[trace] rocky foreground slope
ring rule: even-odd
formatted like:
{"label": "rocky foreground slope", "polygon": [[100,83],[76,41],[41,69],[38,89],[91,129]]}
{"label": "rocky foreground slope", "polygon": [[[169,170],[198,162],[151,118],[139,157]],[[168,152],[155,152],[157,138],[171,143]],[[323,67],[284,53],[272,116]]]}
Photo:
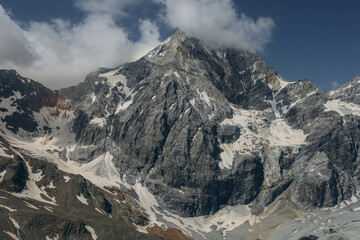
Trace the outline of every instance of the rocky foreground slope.
{"label": "rocky foreground slope", "polygon": [[322,239],[355,239],[359,233],[360,207],[358,191],[359,185],[360,102],[357,96],[360,80],[355,79],[333,92],[321,92],[309,79],[288,83],[253,52],[231,48],[214,49],[178,31],[140,60],[112,69],[101,69],[88,75],[83,83],[70,88],[53,91],[10,70],[0,70],[0,137],[0,199],[0,239],[240,239],[299,239],[303,237],[318,237]]}

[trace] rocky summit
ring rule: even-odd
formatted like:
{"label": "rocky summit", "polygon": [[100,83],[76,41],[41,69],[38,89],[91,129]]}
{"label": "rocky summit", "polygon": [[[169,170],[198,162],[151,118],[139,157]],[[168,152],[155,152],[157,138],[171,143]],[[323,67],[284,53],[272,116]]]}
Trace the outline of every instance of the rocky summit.
{"label": "rocky summit", "polygon": [[240,239],[357,239],[360,234],[359,170],[360,122],[359,77],[331,92],[322,92],[309,79],[288,83],[253,51],[229,48],[213,48],[181,32],[177,32],[139,60],[111,69],[101,68],[89,74],[83,82],[76,86],[53,91],[34,81],[21,76],[14,70],[0,70],[0,201],[0,239]]}

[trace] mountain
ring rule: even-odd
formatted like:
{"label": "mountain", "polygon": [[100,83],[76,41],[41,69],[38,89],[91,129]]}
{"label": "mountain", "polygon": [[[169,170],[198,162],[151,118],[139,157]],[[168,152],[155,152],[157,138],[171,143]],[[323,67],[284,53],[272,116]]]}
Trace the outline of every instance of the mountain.
{"label": "mountain", "polygon": [[360,103],[357,98],[358,78],[332,92],[322,92],[309,80],[287,82],[253,51],[229,48],[215,49],[181,32],[177,32],[139,60],[111,69],[102,68],[88,75],[83,83],[69,88],[53,91],[10,70],[0,70],[0,116],[1,120],[0,179],[0,217],[3,224],[0,238],[14,239],[240,239],[296,239],[352,239],[360,233],[358,220],[360,216],[358,155],[360,139]]}

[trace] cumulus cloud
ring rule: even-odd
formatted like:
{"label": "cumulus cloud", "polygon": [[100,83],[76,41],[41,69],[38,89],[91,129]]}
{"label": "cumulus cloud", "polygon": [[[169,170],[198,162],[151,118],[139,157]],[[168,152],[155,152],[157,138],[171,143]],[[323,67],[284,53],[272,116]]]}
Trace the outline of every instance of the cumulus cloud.
{"label": "cumulus cloud", "polygon": [[[115,67],[119,65],[136,59],[144,55],[159,43],[160,36],[158,26],[154,22],[158,16],[153,16],[152,21],[145,19],[139,19],[137,24],[140,35],[137,40],[131,40],[124,27],[120,27],[118,23],[128,17],[126,11],[138,6],[146,0],[74,0],[76,7],[85,13],[83,19],[78,23],[62,19],[55,19],[50,22],[34,22],[25,23],[25,27],[21,27],[12,17],[16,17],[5,11],[0,3],[0,68],[15,68],[23,75],[43,83],[50,88],[56,89],[76,84],[83,80],[86,74],[100,67]],[[249,49],[262,50],[265,44],[271,40],[271,33],[274,26],[272,19],[261,17],[255,20],[250,18],[243,14],[238,15],[231,0],[152,0],[151,4],[158,4],[153,9],[159,9],[163,18],[170,27],[182,30],[193,36],[197,37],[214,46],[231,46]]]}
{"label": "cumulus cloud", "polygon": [[249,17],[244,14],[238,15],[234,7],[232,0],[184,0],[180,1],[176,0],[156,0],[165,7],[163,16],[166,22],[172,27],[180,29],[192,36],[197,37],[214,46],[222,45],[250,49],[254,49],[259,51],[263,50],[264,45],[271,40],[271,34],[274,27],[274,22],[271,18],[261,17],[255,20]]}
{"label": "cumulus cloud", "polygon": [[84,79],[85,75],[101,66],[108,67],[114,67],[142,56],[158,44],[160,36],[158,28],[155,24],[148,20],[139,20],[140,38],[136,41],[130,41],[125,29],[118,26],[114,15],[102,12],[97,13],[93,12],[89,14],[78,24],[73,23],[62,19],[54,19],[51,23],[39,22],[30,22],[26,29],[20,28],[18,24],[11,19],[0,4],[0,26],[2,30],[0,37],[0,68],[16,68],[22,75],[30,77],[45,84],[47,86],[56,89],[76,84]]}
{"label": "cumulus cloud", "polygon": [[11,20],[8,14],[0,5],[0,27],[1,31],[0,38],[0,65],[7,65],[13,63],[17,65],[24,66],[28,65],[36,59],[36,54],[32,50],[26,38],[22,29],[15,23]]}

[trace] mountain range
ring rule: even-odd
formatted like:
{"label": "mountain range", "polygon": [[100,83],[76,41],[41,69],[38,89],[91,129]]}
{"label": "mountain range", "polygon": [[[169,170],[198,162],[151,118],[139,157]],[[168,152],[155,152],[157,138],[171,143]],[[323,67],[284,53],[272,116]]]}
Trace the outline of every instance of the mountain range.
{"label": "mountain range", "polygon": [[213,48],[182,32],[177,32],[139,60],[122,65],[114,69],[102,68],[87,75],[85,81],[75,86],[54,91],[11,70],[0,70],[0,201],[0,239],[297,239],[357,239],[360,234],[359,156],[360,136],[360,78],[356,78],[333,92],[324,92],[308,79],[288,82],[262,60],[254,51],[230,48]]}

